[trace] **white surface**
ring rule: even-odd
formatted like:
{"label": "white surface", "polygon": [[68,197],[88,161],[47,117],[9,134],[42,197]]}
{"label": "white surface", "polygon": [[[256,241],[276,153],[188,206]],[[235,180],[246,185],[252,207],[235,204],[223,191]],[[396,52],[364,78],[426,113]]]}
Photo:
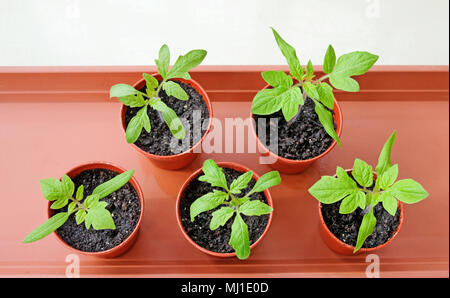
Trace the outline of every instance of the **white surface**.
{"label": "white surface", "polygon": [[209,51],[203,64],[210,65],[222,64],[231,65],[286,64],[276,45],[269,26],[275,27],[286,40],[296,48],[300,60],[304,65],[310,57],[314,64],[322,64],[324,52],[329,43],[333,44],[338,55],[354,50],[366,50],[381,56],[378,64],[419,64],[430,65],[449,64],[449,0],[443,0],[232,0],[121,0],[0,0],[0,66],[55,65],[152,65],[160,46],[164,43],[168,44],[172,54],[172,64],[176,56],[195,48],[203,48]]}

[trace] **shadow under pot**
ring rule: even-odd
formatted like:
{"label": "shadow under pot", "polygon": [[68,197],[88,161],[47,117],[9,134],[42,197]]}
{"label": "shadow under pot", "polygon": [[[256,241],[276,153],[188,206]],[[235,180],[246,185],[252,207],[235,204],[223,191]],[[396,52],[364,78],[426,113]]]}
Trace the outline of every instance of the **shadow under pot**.
{"label": "shadow under pot", "polygon": [[[337,143],[332,137],[328,135],[315,112],[315,106],[313,101],[308,97],[294,121],[288,125],[283,115],[281,110],[269,115],[258,115],[249,113],[252,120],[252,131],[257,141],[260,154],[266,158],[270,167],[284,174],[295,174],[304,171],[316,161],[329,153],[334,148]],[[343,117],[341,109],[335,97],[334,99],[334,105],[332,113],[336,132],[339,137],[341,136],[343,124]],[[271,148],[270,137],[276,133],[278,137],[276,148]],[[259,123],[263,124],[266,141],[264,143],[259,137],[263,131],[259,130]],[[271,88],[268,84],[264,89]]]}
{"label": "shadow under pot", "polygon": [[[162,88],[160,91],[160,97],[165,104],[174,110],[178,117],[186,120],[182,123],[185,126],[186,136],[183,140],[179,140],[174,137],[165,121],[160,113],[150,108],[146,110],[149,117],[151,126],[151,131],[147,133],[144,129],[135,143],[131,144],[136,150],[148,158],[155,165],[161,168],[171,170],[175,170],[183,168],[192,163],[201,151],[201,145],[207,133],[211,130],[213,113],[210,100],[204,89],[195,81],[191,79],[187,80],[180,78],[174,78],[169,81],[177,83],[188,94],[189,98],[187,101],[180,100],[172,96],[168,96]],[[122,105],[121,112],[121,122],[124,135],[128,124],[136,114],[140,108],[132,108]],[[141,79],[132,86],[137,90],[146,93],[146,83],[145,79]],[[156,73],[152,75],[160,82],[162,81],[162,76]]]}
{"label": "shadow under pot", "polygon": [[[116,257],[126,252],[136,241],[143,217],[144,207],[144,200],[143,193],[136,179],[133,177],[122,187],[100,200],[107,203],[106,209],[111,213],[116,229],[95,230],[91,227],[87,230],[84,223],[76,224],[75,214],[72,214],[65,223],[54,232],[57,238],[63,245],[80,254],[104,258],[111,258]],[[73,180],[76,191],[81,184],[84,188],[85,199],[99,185],[111,179],[120,174],[125,172],[125,170],[110,163],[96,162],[78,166],[65,173]],[[58,210],[54,210],[50,208],[52,202],[50,201],[48,207],[48,216],[49,218],[57,213],[67,211],[67,206]]]}
{"label": "shadow under pot", "polygon": [[[374,214],[377,221],[374,231],[365,241],[362,247],[357,252],[353,253],[357,240],[358,232],[364,215],[362,209],[358,208],[352,213],[348,214],[340,214],[339,210],[342,200],[332,204],[323,204],[319,202],[318,207],[320,223],[320,233],[324,241],[330,249],[340,254],[347,255],[351,255],[369,253],[382,248],[391,243],[397,236],[403,225],[404,217],[404,208],[402,203],[398,201],[398,208],[395,216],[390,215],[379,202],[374,208]],[[345,170],[351,177],[352,169]],[[374,184],[377,176],[374,171]]]}
{"label": "shadow under pot", "polygon": [[[179,192],[176,203],[176,215],[178,224],[181,231],[189,243],[202,252],[215,257],[224,258],[237,256],[229,242],[230,238],[232,224],[236,215],[230,218],[225,225],[218,228],[214,231],[210,230],[210,222],[213,212],[219,209],[220,207],[204,212],[196,217],[193,223],[190,218],[190,206],[196,199],[212,191],[214,188],[207,183],[199,181],[197,178],[203,174],[202,167],[192,174],[186,181]],[[256,247],[262,240],[267,233],[272,222],[273,212],[269,214],[258,216],[249,216],[241,215],[248,228],[250,244],[250,250]],[[250,169],[237,163],[227,162],[218,162],[217,165],[222,168],[228,184],[245,172],[249,172]],[[259,200],[273,208],[273,200],[267,188],[264,192],[252,194],[252,200]],[[242,194],[248,192],[254,185],[260,176],[254,173],[252,179],[249,183],[247,188],[242,190]]]}

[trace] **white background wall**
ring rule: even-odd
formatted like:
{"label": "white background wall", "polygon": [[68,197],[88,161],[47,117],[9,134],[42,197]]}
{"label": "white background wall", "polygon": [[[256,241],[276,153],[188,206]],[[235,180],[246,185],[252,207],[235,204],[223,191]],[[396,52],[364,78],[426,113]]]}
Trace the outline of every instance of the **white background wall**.
{"label": "white background wall", "polygon": [[0,66],[31,65],[152,65],[161,44],[167,43],[175,57],[195,48],[205,48],[209,53],[203,64],[226,64],[230,65],[249,64],[285,64],[284,60],[276,45],[269,26],[275,27],[286,40],[296,47],[300,60],[304,65],[310,57],[314,64],[321,64],[327,44],[333,44],[338,55],[353,50],[367,50],[381,56],[378,64],[449,64],[449,0],[239,0],[83,0],[0,0]]}

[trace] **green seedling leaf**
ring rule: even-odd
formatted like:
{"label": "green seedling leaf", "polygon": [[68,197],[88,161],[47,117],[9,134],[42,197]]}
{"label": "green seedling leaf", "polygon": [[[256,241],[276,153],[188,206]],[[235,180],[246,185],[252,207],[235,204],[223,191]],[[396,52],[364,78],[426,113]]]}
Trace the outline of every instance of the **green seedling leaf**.
{"label": "green seedling leaf", "polygon": [[261,176],[256,182],[253,188],[250,192],[250,193],[254,193],[261,192],[269,188],[280,184],[281,183],[281,179],[280,175],[278,171],[271,171]]}
{"label": "green seedling leaf", "polygon": [[146,103],[146,102],[141,94],[140,93],[136,95],[130,95],[119,97],[118,96],[118,100],[128,107],[141,107],[147,104]]}
{"label": "green seedling leaf", "polygon": [[282,71],[266,71],[261,73],[262,76],[265,81],[271,86],[275,88],[278,87],[290,88],[293,84],[293,81],[291,77],[284,72]]}
{"label": "green seedling leaf", "polygon": [[69,203],[67,211],[67,213],[71,214],[76,208],[77,207],[77,203],[76,202],[72,202],[70,203]]}
{"label": "green seedling leaf", "polygon": [[99,185],[93,190],[92,195],[98,195],[99,199],[105,198],[107,196],[115,191],[119,189],[123,186],[130,180],[134,173],[134,170],[130,170],[116,176],[113,178]]}
{"label": "green seedling leaf", "polygon": [[211,184],[211,186],[216,187],[214,186],[220,187],[226,190],[228,190],[227,183],[225,176],[222,169],[216,164],[214,160],[210,159],[205,161],[202,168],[204,175],[200,176],[198,180],[203,182],[207,182]]}
{"label": "green seedling leaf", "polygon": [[143,73],[143,78],[144,78],[146,82],[146,86],[148,90],[152,90],[152,91],[156,89],[157,88],[159,84],[158,80],[154,77],[146,73]]}
{"label": "green seedling leaf", "polygon": [[381,177],[384,172],[391,167],[391,153],[396,137],[396,131],[393,132],[393,133],[384,145],[379,157],[377,166],[376,167],[376,172],[379,177]]}
{"label": "green seedling leaf", "polygon": [[331,112],[324,108],[324,107],[321,103],[317,102],[315,102],[315,111],[319,118],[319,120],[327,133],[336,141],[338,145],[342,145],[339,138],[334,128],[333,116],[332,116]]}
{"label": "green seedling leaf", "polygon": [[170,52],[168,46],[164,44],[160,49],[159,52],[159,58],[155,59],[155,63],[158,69],[159,74],[164,78],[162,79],[167,79],[168,68],[170,63]]}
{"label": "green seedling leaf", "polygon": [[34,242],[43,238],[51,233],[57,229],[64,224],[67,220],[69,216],[70,215],[66,212],[62,212],[53,216],[35,229],[29,234],[26,237],[23,241],[23,243],[29,243]]}
{"label": "green seedling leaf", "polygon": [[212,213],[212,218],[210,224],[210,228],[211,230],[215,230],[219,227],[225,225],[228,220],[232,217],[235,211],[233,208],[229,207],[223,207],[218,210]]}
{"label": "green seedling leaf", "polygon": [[185,91],[184,91],[180,85],[172,81],[165,81],[162,86],[163,90],[167,93],[168,96],[173,96],[180,100],[184,100],[185,101],[189,99],[189,97]]}
{"label": "green seedling leaf", "polygon": [[349,77],[343,77],[334,75],[330,75],[330,83],[337,89],[338,89],[349,92],[356,92],[360,91],[360,87],[357,81]]}
{"label": "green seedling leaf", "polygon": [[254,98],[252,102],[251,113],[258,115],[269,115],[274,113],[280,110],[282,106],[283,99],[280,95],[288,90],[286,87],[280,87],[268,89],[264,89],[258,92]]}
{"label": "green seedling leaf", "polygon": [[50,208],[54,210],[63,208],[65,206],[68,204],[69,200],[68,198],[63,198],[56,200],[51,206]]}
{"label": "green seedling leaf", "polygon": [[330,76],[337,77],[348,77],[361,75],[365,73],[375,64],[379,57],[368,52],[356,51],[340,56],[336,63],[335,67]]}
{"label": "green seedling leaf", "polygon": [[151,127],[150,126],[150,121],[147,112],[147,106],[145,106],[139,110],[136,114],[130,121],[128,124],[126,131],[126,139],[128,143],[134,143],[139,137],[141,133],[143,128],[145,127],[147,132],[149,132]]}
{"label": "green seedling leaf", "polygon": [[230,188],[230,192],[234,194],[238,194],[241,193],[241,190],[246,188],[251,180],[253,176],[253,171],[249,171],[241,175],[231,183]]}
{"label": "green seedling leaf", "polygon": [[360,185],[365,187],[369,187],[373,185],[373,171],[372,166],[369,165],[365,162],[359,159],[356,159],[354,163],[353,168],[352,174],[355,179]]}
{"label": "green seedling leaf", "polygon": [[92,208],[99,202],[100,198],[101,197],[97,194],[92,194],[88,196],[87,196],[84,202],[85,207],[88,208]]}
{"label": "green seedling leaf", "polygon": [[313,65],[311,60],[309,60],[307,65],[306,80],[309,81],[314,77],[314,70]]}
{"label": "green seedling leaf", "polygon": [[116,228],[110,212],[102,206],[95,206],[94,208],[90,209],[89,210],[85,219],[86,222],[89,218],[89,222],[95,230],[114,229]]}
{"label": "green seedling leaf", "polygon": [[349,214],[355,211],[360,204],[360,200],[361,194],[365,199],[365,195],[364,193],[359,191],[356,191],[351,194],[342,200],[339,211],[340,214]]}
{"label": "green seedling leaf", "polygon": [[75,215],[76,222],[78,225],[84,222],[86,218],[87,214],[88,213],[84,210],[79,210]]}
{"label": "green seedling leaf", "polygon": [[206,194],[197,199],[191,204],[190,209],[190,213],[191,221],[193,222],[196,216],[203,212],[211,210],[218,207],[220,205],[228,198],[228,194],[224,192],[216,190],[212,191],[214,192],[208,193]]}
{"label": "green seedling leaf", "polygon": [[333,71],[336,63],[336,55],[334,49],[331,45],[329,45],[326,52],[324,59],[323,65],[323,69],[324,73],[329,74]]}
{"label": "green seedling leaf", "polygon": [[164,120],[168,126],[171,132],[174,137],[181,140],[185,138],[186,133],[183,125],[181,121],[178,117],[176,113],[162,101],[159,99],[155,99],[151,104],[151,105],[155,110],[160,111],[162,115]]}
{"label": "green seedling leaf", "polygon": [[316,87],[320,102],[325,106],[331,110],[334,108],[334,99],[333,88],[328,84],[324,82],[322,83],[321,83]]}
{"label": "green seedling leaf", "polygon": [[291,75],[298,80],[301,81],[303,77],[304,71],[304,70],[301,65],[299,60],[297,57],[295,49],[285,41],[282,38],[274,28],[271,28],[274,35],[276,41],[279,47],[289,66]]}
{"label": "green seedling leaf", "polygon": [[303,96],[300,89],[296,87],[292,88],[285,92],[280,95],[282,102],[282,112],[285,119],[288,122],[298,113],[299,109],[299,105],[303,105],[304,103]]}
{"label": "green seedling leaf", "polygon": [[376,225],[376,219],[373,213],[373,212],[372,208],[368,213],[364,215],[358,234],[357,241],[357,243],[354,249],[354,253],[358,251],[362,246],[367,238],[368,237],[372,234]]}
{"label": "green seedling leaf", "polygon": [[329,176],[324,176],[318,181],[308,190],[310,194],[322,203],[327,204],[331,204],[336,202],[352,194],[358,190],[356,183],[352,184],[348,181],[343,179],[336,178]]}
{"label": "green seedling leaf", "polygon": [[380,198],[379,198],[382,203],[383,206],[386,211],[393,216],[395,216],[397,209],[398,203],[397,201],[392,195],[389,191],[384,191],[380,196]]}
{"label": "green seedling leaf", "polygon": [[66,196],[66,198],[69,198],[73,196],[74,190],[75,187],[73,182],[70,178],[70,177],[65,174],[64,174],[61,179],[61,180],[63,191]]}
{"label": "green seedling leaf", "polygon": [[207,54],[207,51],[203,50],[192,50],[185,55],[178,58],[174,65],[169,71],[167,75],[167,79],[183,77],[187,75],[188,71],[200,64],[203,61]]}
{"label": "green seedling leaf", "polygon": [[62,183],[57,179],[53,178],[46,178],[48,179],[44,179],[40,180],[41,191],[44,196],[47,200],[53,201],[59,199],[65,198],[66,196]]}
{"label": "green seedling leaf", "polygon": [[387,189],[392,185],[393,185],[396,180],[397,180],[399,172],[398,166],[397,164],[393,166],[392,166],[382,173],[380,183],[381,188],[386,190]]}
{"label": "green seedling leaf", "polygon": [[236,253],[236,256],[240,259],[245,259],[249,257],[250,253],[250,245],[248,232],[248,228],[246,224],[243,220],[239,213],[237,213],[234,221],[232,225],[232,229],[230,237],[229,244],[232,246]]}
{"label": "green seedling leaf", "polygon": [[416,203],[424,199],[429,195],[425,189],[417,182],[411,179],[405,179],[397,181],[393,186],[389,188],[389,192],[396,198],[401,201],[405,203],[410,204]]}
{"label": "green seedling leaf", "polygon": [[118,98],[127,96],[134,95],[138,94],[138,92],[134,87],[127,84],[116,84],[110,88],[110,98],[114,97],[118,97]]}
{"label": "green seedling leaf", "polygon": [[81,201],[84,197],[84,186],[82,185],[80,185],[77,190],[76,195],[76,199],[77,201]]}
{"label": "green seedling leaf", "polygon": [[320,98],[320,96],[318,92],[318,88],[316,86],[309,82],[306,82],[303,87],[305,92],[306,92],[309,97],[314,99],[319,100]]}
{"label": "green seedling leaf", "polygon": [[266,204],[258,200],[251,200],[246,202],[240,206],[239,211],[243,214],[247,216],[258,216],[271,213],[273,210],[273,208]]}

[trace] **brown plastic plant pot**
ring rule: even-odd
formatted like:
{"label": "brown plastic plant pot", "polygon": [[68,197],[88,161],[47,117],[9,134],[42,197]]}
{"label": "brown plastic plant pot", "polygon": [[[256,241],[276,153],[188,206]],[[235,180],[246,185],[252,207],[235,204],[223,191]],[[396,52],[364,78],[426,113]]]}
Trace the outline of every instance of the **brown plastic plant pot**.
{"label": "brown plastic plant pot", "polygon": [[[88,252],[79,250],[67,244],[59,235],[56,231],[53,232],[57,238],[63,245],[79,254],[98,257],[103,258],[113,258],[118,256],[124,253],[132,247],[136,240],[138,236],[139,230],[142,222],[144,211],[144,198],[142,190],[134,176],[133,175],[129,181],[137,193],[140,201],[141,209],[139,219],[133,231],[123,242],[116,246],[110,249],[104,251],[94,252]],[[119,173],[119,174],[125,172],[125,170],[118,166],[105,162],[92,162],[75,167],[70,170],[66,174],[72,179],[78,175],[82,172],[86,170],[97,169],[99,168],[106,169]],[[48,217],[53,216],[54,212],[50,207],[52,203],[49,200],[48,209]]]}
{"label": "brown plastic plant pot", "polygon": [[[258,143],[259,151],[262,156],[270,156],[272,160],[276,161],[268,166],[282,173],[287,174],[296,174],[301,172],[305,170],[311,166],[314,162],[328,154],[336,145],[338,143],[334,140],[328,149],[319,155],[307,160],[295,160],[284,158],[270,151],[261,141],[258,136],[256,132],[255,125],[255,121],[250,121],[252,122],[252,131]],[[343,118],[342,111],[339,104],[334,97],[334,107],[333,109],[334,113],[333,117],[337,127],[336,132],[339,137],[341,137],[342,130],[343,124]],[[250,117],[254,120],[254,116],[250,111]],[[264,89],[271,88],[268,84]]]}
{"label": "brown plastic plant pot", "polygon": [[[198,147],[200,147],[205,137],[209,132],[211,130],[213,113],[211,102],[205,90],[193,79],[187,80],[180,78],[175,78],[170,80],[184,83],[192,87],[201,95],[207,106],[209,114],[209,119],[208,126],[200,141],[195,144],[188,150],[178,154],[165,156],[152,154],[143,150],[133,143],[132,147],[145,156],[150,159],[151,162],[157,166],[164,169],[173,170],[181,169],[193,162],[199,153],[194,153]],[[126,133],[125,115],[128,107],[122,104],[121,113],[121,121],[124,134]],[[142,78],[132,86],[138,90],[142,89],[146,83],[145,79]],[[162,80],[161,74],[156,73],[151,75],[158,80]]]}
{"label": "brown plastic plant pot", "polygon": [[[322,210],[322,205],[319,201],[318,207],[320,223],[320,233],[324,241],[330,249],[340,254],[347,255],[354,255],[373,252],[373,251],[378,250],[390,244],[397,236],[399,232],[403,225],[404,217],[404,208],[402,203],[398,200],[398,208],[400,211],[400,215],[399,224],[397,228],[390,239],[386,242],[378,246],[370,248],[360,248],[355,254],[353,251],[355,247],[347,244],[343,242],[334,235],[328,228],[323,218],[321,208]],[[346,172],[351,173],[353,169],[347,169]],[[374,180],[377,177],[374,171]]]}
{"label": "brown plastic plant pot", "polygon": [[[216,257],[223,258],[228,258],[237,256],[235,252],[229,253],[220,253],[211,251],[202,247],[192,240],[188,235],[184,229],[181,219],[180,210],[180,202],[186,189],[192,181],[202,174],[202,167],[194,172],[189,177],[184,183],[181,188],[178,194],[176,204],[176,216],[178,225],[185,239],[196,248],[202,252],[209,255]],[[226,168],[235,170],[242,173],[247,172],[252,170],[246,167],[236,163],[230,162],[217,162],[217,165],[222,168]],[[250,247],[250,251],[254,248],[260,243],[267,233],[271,224],[273,216],[273,212],[269,214],[269,218],[266,226],[264,231],[258,240],[253,243]],[[263,192],[269,204],[273,209],[273,202],[272,198],[268,189]],[[253,171],[253,179],[258,180],[260,176]]]}

